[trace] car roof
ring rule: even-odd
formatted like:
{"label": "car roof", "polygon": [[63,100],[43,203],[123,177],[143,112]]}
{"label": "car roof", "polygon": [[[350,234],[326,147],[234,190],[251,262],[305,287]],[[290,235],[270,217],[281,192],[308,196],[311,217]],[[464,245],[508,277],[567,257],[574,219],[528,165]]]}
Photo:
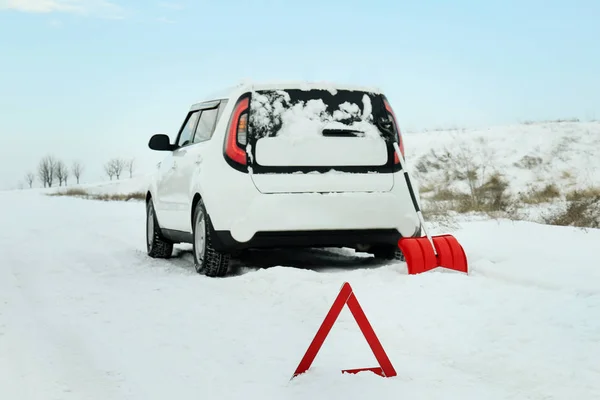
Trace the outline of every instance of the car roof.
{"label": "car roof", "polygon": [[243,93],[261,90],[272,90],[295,89],[305,90],[318,89],[322,89],[331,91],[340,90],[350,90],[363,91],[379,94],[383,93],[379,88],[361,85],[347,84],[328,82],[292,81],[285,81],[277,82],[273,81],[267,82],[255,82],[245,81],[237,85],[224,88],[209,94],[203,99],[192,105],[191,109],[197,109],[207,103],[211,103],[217,100],[236,100]]}

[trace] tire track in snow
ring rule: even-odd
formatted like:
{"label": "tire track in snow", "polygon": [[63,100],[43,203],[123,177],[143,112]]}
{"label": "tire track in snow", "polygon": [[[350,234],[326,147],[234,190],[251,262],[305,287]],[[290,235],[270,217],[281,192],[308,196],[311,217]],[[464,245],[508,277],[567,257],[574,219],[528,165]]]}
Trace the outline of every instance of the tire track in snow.
{"label": "tire track in snow", "polygon": [[577,287],[572,284],[561,283],[561,284],[551,282],[541,277],[533,278],[515,274],[510,272],[504,272],[501,265],[496,265],[493,261],[482,259],[472,262],[470,275],[479,276],[497,281],[509,285],[548,291],[562,292],[562,293],[574,295],[600,296],[600,288],[595,289],[591,286],[599,286],[589,281],[589,287]]}

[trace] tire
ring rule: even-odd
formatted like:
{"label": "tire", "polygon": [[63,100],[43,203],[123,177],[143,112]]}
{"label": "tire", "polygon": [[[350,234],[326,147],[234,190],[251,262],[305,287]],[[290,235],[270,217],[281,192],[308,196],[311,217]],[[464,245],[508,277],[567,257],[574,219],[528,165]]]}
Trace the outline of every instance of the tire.
{"label": "tire", "polygon": [[403,254],[397,246],[389,245],[381,246],[377,246],[372,249],[371,252],[374,256],[376,258],[387,260],[396,260],[405,261],[405,258]]}
{"label": "tire", "polygon": [[153,258],[161,258],[166,259],[172,257],[173,247],[173,243],[162,237],[156,216],[153,204],[152,199],[148,199],[146,207],[146,234],[147,254]]}
{"label": "tire", "polygon": [[204,204],[201,198],[194,209],[193,228],[193,245],[194,265],[197,273],[212,277],[224,277],[228,271],[231,256],[229,254],[216,251],[212,246],[212,225]]}

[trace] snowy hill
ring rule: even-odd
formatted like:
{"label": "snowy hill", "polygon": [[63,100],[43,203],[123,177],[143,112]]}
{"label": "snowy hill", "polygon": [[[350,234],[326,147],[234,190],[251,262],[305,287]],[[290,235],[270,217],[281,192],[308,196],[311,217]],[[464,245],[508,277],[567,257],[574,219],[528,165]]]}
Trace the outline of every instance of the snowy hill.
{"label": "snowy hill", "polygon": [[405,135],[407,159],[411,171],[418,181],[425,211],[432,220],[440,219],[449,222],[464,220],[469,216],[504,218],[562,225],[600,227],[600,159],[594,154],[600,147],[600,122],[546,122],[463,130],[449,130],[409,133]]}
{"label": "snowy hill", "polygon": [[[600,122],[549,122],[492,127],[484,129],[452,130],[406,133],[405,138],[406,156],[412,172],[416,172],[418,162],[424,158],[432,161],[431,150],[441,155],[445,149],[454,154],[464,154],[473,158],[473,162],[478,165],[487,165],[487,172],[497,171],[505,175],[510,184],[509,188],[514,194],[532,187],[554,182],[563,190],[600,186],[600,159],[597,154],[600,147]],[[429,171],[420,174],[422,184],[440,179],[442,171]]]}

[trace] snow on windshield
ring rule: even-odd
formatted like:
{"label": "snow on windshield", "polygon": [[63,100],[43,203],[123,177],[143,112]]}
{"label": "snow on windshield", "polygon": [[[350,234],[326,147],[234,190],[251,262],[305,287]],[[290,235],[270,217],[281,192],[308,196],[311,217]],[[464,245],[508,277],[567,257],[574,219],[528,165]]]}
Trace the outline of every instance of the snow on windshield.
{"label": "snow on windshield", "polygon": [[328,111],[328,106],[321,98],[293,101],[289,93],[282,90],[252,93],[251,112],[250,134],[257,138],[272,137],[287,137],[295,139],[306,138],[314,138],[322,136],[323,130],[347,130],[356,131],[356,135],[368,138],[382,138],[379,129],[374,125],[371,100],[368,94],[363,94],[361,105],[345,101],[332,111]]}

